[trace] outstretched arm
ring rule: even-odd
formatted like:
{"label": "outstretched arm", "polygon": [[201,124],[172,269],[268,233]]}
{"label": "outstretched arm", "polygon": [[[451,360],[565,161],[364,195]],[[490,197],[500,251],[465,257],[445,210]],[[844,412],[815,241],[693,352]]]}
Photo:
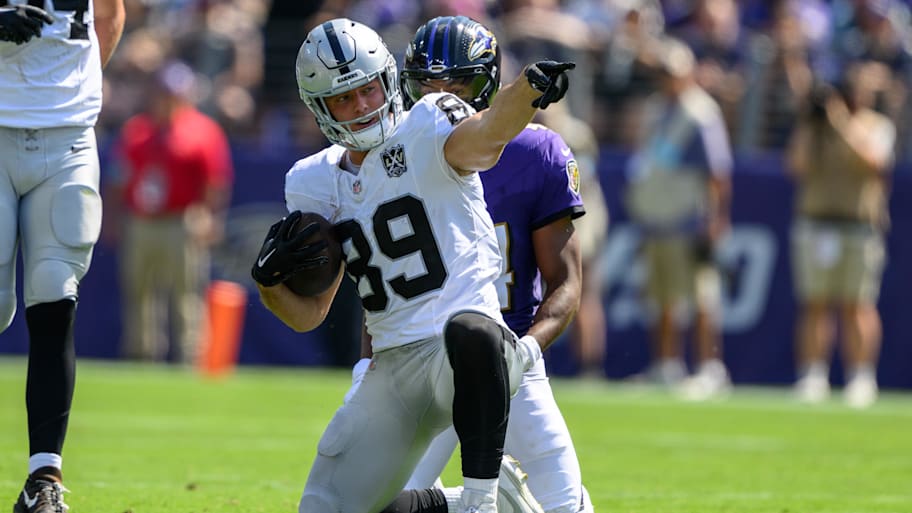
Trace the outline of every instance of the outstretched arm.
{"label": "outstretched arm", "polygon": [[444,148],[445,157],[448,163],[462,175],[489,169],[497,163],[504,148],[530,121],[538,108],[560,100],[566,92],[568,84],[567,71],[576,66],[572,63],[558,63],[551,61],[543,61],[527,67],[525,72],[495,96],[489,108],[475,114],[458,125],[449,136]]}

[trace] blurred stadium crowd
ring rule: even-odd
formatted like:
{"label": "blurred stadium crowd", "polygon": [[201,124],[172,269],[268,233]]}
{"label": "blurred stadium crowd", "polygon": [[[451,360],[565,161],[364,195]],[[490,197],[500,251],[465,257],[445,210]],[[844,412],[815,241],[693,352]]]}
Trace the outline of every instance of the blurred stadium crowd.
{"label": "blurred stadium crowd", "polygon": [[197,72],[193,99],[200,109],[220,122],[232,139],[272,147],[316,148],[324,142],[303,103],[298,100],[294,79],[294,59],[302,38],[314,24],[342,15],[376,28],[399,59],[416,26],[436,15],[463,14],[480,20],[496,32],[505,58],[504,79],[509,80],[517,71],[515,63],[543,57],[579,62],[568,98],[572,113],[592,126],[601,145],[623,149],[632,147],[644,98],[654,91],[651,60],[655,59],[654,42],[661,35],[674,35],[689,44],[697,58],[697,82],[720,103],[735,153],[781,151],[798,115],[816,82],[837,82],[852,65],[864,63],[863,79],[876,96],[876,108],[892,119],[898,129],[897,160],[912,160],[912,26],[909,0],[511,0],[331,0],[126,0],[127,24],[122,42],[105,74],[105,107],[97,130],[102,141],[114,135],[128,117],[142,109],[153,74],[165,62],[175,57],[186,62]]}

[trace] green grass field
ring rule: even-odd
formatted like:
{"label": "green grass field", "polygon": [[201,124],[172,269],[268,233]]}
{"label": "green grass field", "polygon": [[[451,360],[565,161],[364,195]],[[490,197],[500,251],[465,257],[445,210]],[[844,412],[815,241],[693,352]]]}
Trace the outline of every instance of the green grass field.
{"label": "green grass field", "polygon": [[[587,486],[597,510],[606,513],[761,513],[912,513],[912,394],[885,393],[872,409],[860,412],[848,409],[836,398],[815,408],[792,403],[785,389],[742,388],[722,403],[683,404],[662,391],[648,387],[607,382],[553,380],[553,388],[573,434]],[[81,360],[65,455],[66,484],[73,492],[66,497],[74,513],[295,512],[319,436],[349,385],[348,371],[243,368],[226,379],[205,379],[191,372],[164,367]],[[0,356],[0,511],[9,510],[25,478],[27,450],[24,404],[25,359]],[[458,467],[451,462],[443,479],[458,484]]]}

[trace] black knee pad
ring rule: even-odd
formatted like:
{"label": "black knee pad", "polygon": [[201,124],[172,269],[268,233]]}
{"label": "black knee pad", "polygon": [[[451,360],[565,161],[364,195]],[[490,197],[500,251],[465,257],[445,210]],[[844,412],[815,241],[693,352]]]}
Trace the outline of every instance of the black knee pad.
{"label": "black knee pad", "polygon": [[509,379],[504,352],[504,343],[511,334],[492,319],[479,313],[465,312],[454,315],[447,324],[444,331],[445,343],[453,372],[454,386],[453,423],[460,440],[463,476],[468,477],[486,479],[497,477],[503,450],[509,411]]}
{"label": "black knee pad", "polygon": [[482,314],[471,312],[464,312],[457,314],[450,318],[445,327],[444,336],[447,352],[451,365],[455,369],[462,365],[473,365],[481,359],[488,360],[493,357],[503,356],[504,329],[492,319]]}

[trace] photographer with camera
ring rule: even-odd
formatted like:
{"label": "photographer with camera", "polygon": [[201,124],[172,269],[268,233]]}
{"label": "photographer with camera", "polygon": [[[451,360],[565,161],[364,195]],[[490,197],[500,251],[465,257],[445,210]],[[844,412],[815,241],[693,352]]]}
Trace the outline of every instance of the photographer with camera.
{"label": "photographer with camera", "polygon": [[865,408],[877,400],[876,366],[881,342],[881,321],[876,307],[885,260],[885,235],[889,225],[887,205],[889,172],[892,164],[897,130],[891,120],[873,109],[881,77],[890,72],[877,63],[858,63],[849,68],[839,85],[820,84],[811,91],[787,150],[787,166],[796,186],[795,219],[792,230],[793,273],[800,310],[797,328],[798,379],[795,386],[797,398],[805,402],[820,402],[829,396],[829,366],[834,336],[830,317],[834,309],[840,319],[842,338],[841,352],[846,377],[845,400],[852,407]]}
{"label": "photographer with camera", "polygon": [[[642,256],[647,275],[645,296],[656,313],[652,330],[652,361],[648,373],[653,380],[672,387],[686,400],[699,400],[724,397],[731,387],[730,377],[722,358],[722,339],[719,327],[721,284],[714,256],[715,246],[728,233],[730,221],[731,171],[733,163],[729,139],[718,103],[696,83],[694,72],[695,58],[689,47],[678,39],[666,38],[654,42],[649,55],[659,90],[648,99],[642,120],[643,136],[628,164],[628,182],[625,194],[627,212],[642,236]],[[690,317],[694,375],[689,376],[685,362],[684,338],[688,331],[681,314]]]}

